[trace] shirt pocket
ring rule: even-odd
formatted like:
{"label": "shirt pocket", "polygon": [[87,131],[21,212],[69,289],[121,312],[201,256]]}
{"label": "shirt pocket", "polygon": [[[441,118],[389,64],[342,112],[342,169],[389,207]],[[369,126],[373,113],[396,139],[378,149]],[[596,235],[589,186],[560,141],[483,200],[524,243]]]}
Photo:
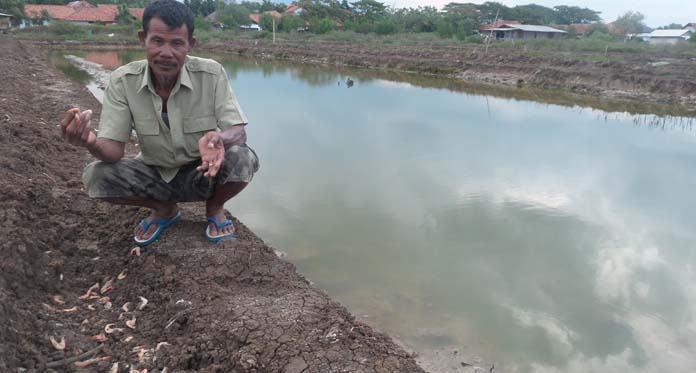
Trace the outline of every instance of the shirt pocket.
{"label": "shirt pocket", "polygon": [[134,116],[134,126],[136,133],[140,136],[150,136],[159,135],[159,123],[157,119],[153,116]]}
{"label": "shirt pocket", "polygon": [[163,144],[159,135],[160,132],[159,123],[155,117],[146,115],[142,116],[134,116],[133,118],[134,128],[137,134],[139,144],[139,148],[144,161],[147,164],[162,166],[159,161],[157,155],[162,153],[164,149]]}
{"label": "shirt pocket", "polygon": [[183,131],[185,140],[186,151],[190,154],[200,158],[198,146],[198,140],[206,133],[210,131],[216,131],[218,127],[216,117],[213,115],[189,117],[184,119],[184,127]]}

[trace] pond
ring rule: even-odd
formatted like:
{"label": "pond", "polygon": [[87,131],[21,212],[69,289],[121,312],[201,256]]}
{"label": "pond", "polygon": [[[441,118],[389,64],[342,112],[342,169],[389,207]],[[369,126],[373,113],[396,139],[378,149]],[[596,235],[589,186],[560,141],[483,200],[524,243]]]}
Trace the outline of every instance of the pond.
{"label": "pond", "polygon": [[[618,109],[613,113],[572,105],[543,103],[481,90],[445,79],[297,65],[218,57],[227,69],[231,84],[250,122],[247,128],[249,143],[261,157],[261,169],[254,182],[227,207],[271,246],[285,252],[301,273],[366,322],[419,353],[425,367],[437,372],[463,370],[462,361],[488,369],[494,363],[496,372],[689,371],[696,367],[696,209],[696,133],[692,130],[693,118],[674,116],[632,115]],[[117,65],[140,55],[117,55]]]}

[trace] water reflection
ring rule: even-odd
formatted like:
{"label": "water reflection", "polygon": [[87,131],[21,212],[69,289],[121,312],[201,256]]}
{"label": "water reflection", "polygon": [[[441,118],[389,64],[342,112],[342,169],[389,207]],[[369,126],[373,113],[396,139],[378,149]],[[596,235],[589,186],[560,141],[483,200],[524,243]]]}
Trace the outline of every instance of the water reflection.
{"label": "water reflection", "polygon": [[[418,75],[395,81],[378,77],[377,73],[349,69],[327,70],[305,66],[222,59],[241,104],[251,121],[248,128],[250,142],[260,155],[263,166],[252,186],[227,207],[269,243],[287,252],[300,271],[372,325],[386,331],[420,352],[457,349],[464,358],[496,363],[496,371],[582,372],[595,371],[690,371],[696,364],[696,273],[695,230],[696,146],[691,119],[668,113],[631,115],[629,109],[609,113],[570,104],[536,103],[520,97],[482,96],[447,79],[433,80]],[[344,84],[349,77],[356,83],[351,90]]]}

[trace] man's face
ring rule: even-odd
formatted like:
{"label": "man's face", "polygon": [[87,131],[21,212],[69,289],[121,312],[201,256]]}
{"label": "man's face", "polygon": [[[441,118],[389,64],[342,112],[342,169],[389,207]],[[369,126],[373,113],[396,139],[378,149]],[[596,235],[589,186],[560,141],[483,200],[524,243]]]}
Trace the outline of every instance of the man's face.
{"label": "man's face", "polygon": [[192,49],[195,44],[195,38],[189,39],[187,26],[185,24],[178,28],[172,29],[158,17],[154,17],[150,20],[147,34],[146,36],[143,30],[139,31],[139,37],[141,42],[145,47],[149,66],[155,78],[160,82],[175,79],[184,64],[187,53]]}

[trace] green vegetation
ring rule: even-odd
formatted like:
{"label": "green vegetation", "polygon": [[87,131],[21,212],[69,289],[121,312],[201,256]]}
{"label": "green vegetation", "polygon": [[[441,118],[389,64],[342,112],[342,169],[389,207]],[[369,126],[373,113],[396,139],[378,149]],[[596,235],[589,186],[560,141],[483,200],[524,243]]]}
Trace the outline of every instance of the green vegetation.
{"label": "green vegetation", "polygon": [[[569,34],[566,39],[517,40],[513,42],[491,43],[489,47],[537,55],[571,52],[585,52],[597,54],[592,59],[606,58],[611,52],[641,53],[646,52],[673,52],[680,55],[694,55],[693,43],[676,46],[654,46],[636,41],[627,41],[611,33],[607,26],[599,22],[599,13],[591,9],[571,6],[558,6],[551,8],[535,5],[509,7],[495,2],[477,3],[449,3],[440,10],[433,7],[391,8],[376,0],[298,0],[293,2],[303,10],[295,14],[283,13],[287,5],[266,0],[259,2],[245,1],[228,3],[221,0],[184,0],[196,14],[196,35],[201,43],[213,40],[248,39],[269,39],[275,21],[276,41],[331,41],[399,45],[431,45],[454,46],[485,43],[488,35],[478,33],[478,26],[498,20],[516,20],[529,24],[546,24],[565,29]],[[53,20],[50,26],[15,31],[18,37],[49,40],[72,40],[119,43],[137,43],[135,35],[141,24],[127,12],[127,7],[142,6],[148,0],[115,0],[119,2],[118,25],[105,25],[77,26]],[[613,24],[614,28],[634,33],[641,32],[644,27],[642,14],[628,11]],[[251,24],[249,16],[252,12],[260,15],[259,23],[264,32],[241,32],[239,26]],[[575,29],[569,24],[592,22],[581,39],[577,39]],[[0,7],[18,6],[24,0],[0,0]],[[63,4],[70,0],[30,0],[38,2]],[[283,15],[279,18],[274,18],[268,11],[277,11]],[[209,21],[203,18],[213,11],[217,13]],[[113,2],[109,0],[98,0],[93,2]]]}

